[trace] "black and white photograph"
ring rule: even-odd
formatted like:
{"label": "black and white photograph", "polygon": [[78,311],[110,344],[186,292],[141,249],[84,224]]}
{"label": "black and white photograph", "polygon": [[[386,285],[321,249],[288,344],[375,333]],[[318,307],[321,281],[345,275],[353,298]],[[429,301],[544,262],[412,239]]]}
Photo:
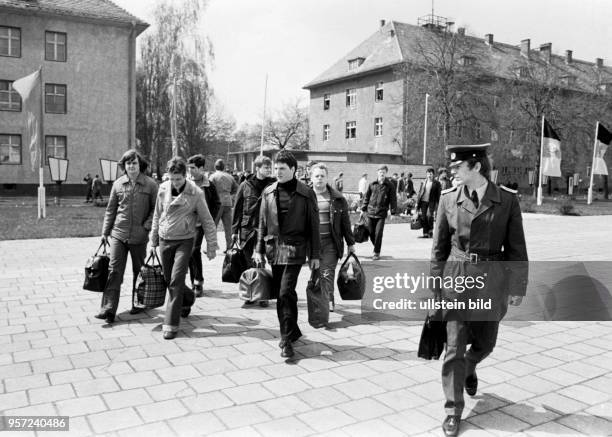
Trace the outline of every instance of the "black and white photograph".
{"label": "black and white photograph", "polygon": [[609,178],[612,157],[612,1],[589,0],[0,0],[0,436],[302,437],[612,436],[612,203]]}

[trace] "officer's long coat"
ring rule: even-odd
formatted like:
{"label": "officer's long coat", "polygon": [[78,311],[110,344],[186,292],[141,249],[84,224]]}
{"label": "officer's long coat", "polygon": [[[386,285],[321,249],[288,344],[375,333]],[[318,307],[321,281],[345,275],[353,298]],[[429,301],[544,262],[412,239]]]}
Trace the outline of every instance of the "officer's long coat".
{"label": "officer's long coat", "polygon": [[[519,203],[516,193],[512,190],[489,183],[477,210],[462,186],[443,191],[438,208],[433,237],[431,276],[444,278],[456,278],[460,276],[485,277],[483,289],[473,285],[469,290],[458,292],[456,287],[432,287],[434,292],[440,292],[442,299],[449,301],[492,297],[494,308],[483,312],[475,311],[463,313],[463,316],[472,320],[500,320],[507,311],[507,295],[524,296],[526,292],[528,269],[528,259]],[[476,254],[482,257],[493,257],[496,261],[480,262],[474,263],[466,260],[465,254]]]}

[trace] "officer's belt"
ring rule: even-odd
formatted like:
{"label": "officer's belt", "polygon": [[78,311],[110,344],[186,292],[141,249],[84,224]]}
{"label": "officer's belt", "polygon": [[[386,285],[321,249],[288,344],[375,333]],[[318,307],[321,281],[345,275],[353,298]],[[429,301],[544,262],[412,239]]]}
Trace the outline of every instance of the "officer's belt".
{"label": "officer's belt", "polygon": [[461,250],[453,246],[451,249],[451,256],[474,264],[481,262],[492,261],[503,261],[503,253],[495,254],[483,255],[476,253],[472,253]]}

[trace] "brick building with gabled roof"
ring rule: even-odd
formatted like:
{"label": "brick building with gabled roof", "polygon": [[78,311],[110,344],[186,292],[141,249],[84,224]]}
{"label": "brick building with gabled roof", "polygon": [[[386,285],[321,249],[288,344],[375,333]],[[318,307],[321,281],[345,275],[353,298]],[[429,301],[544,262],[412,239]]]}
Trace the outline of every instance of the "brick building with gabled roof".
{"label": "brick building with gabled roof", "polygon": [[[69,159],[68,177],[64,193],[84,192],[82,181],[86,173],[102,175],[99,158],[119,160],[124,151],[135,146],[136,92],[135,79],[136,39],[149,25],[108,0],[0,0],[0,136],[0,194],[34,194],[39,172],[32,169],[27,138],[25,109],[19,95],[12,88],[12,82],[42,68],[44,87],[44,159],[51,156]],[[49,169],[45,163],[44,184],[51,184]]]}
{"label": "brick building with gabled roof", "polygon": [[[532,126],[521,126],[512,106],[509,84],[515,84],[528,74],[531,68],[549,71],[562,95],[601,95],[612,90],[612,68],[603,65],[603,59],[587,62],[573,58],[572,51],[567,50],[564,57],[553,54],[551,43],[543,44],[536,51],[530,47],[530,40],[526,39],[515,45],[496,42],[492,33],[482,38],[467,35],[462,27],[453,32],[444,20],[441,26],[428,19],[421,25],[413,25],[394,21],[382,23],[378,30],[309,83],[303,87],[310,91],[309,147],[312,152],[359,154],[364,163],[382,160],[391,163],[419,164],[423,158],[423,124],[425,92],[429,92],[425,79],[419,84],[419,73],[428,61],[424,56],[435,51],[440,40],[451,33],[461,41],[454,56],[455,68],[472,69],[472,86],[485,88],[508,105],[509,109],[494,109],[497,118],[484,121],[456,120],[456,124],[442,126],[429,114],[427,148],[443,149],[442,130],[447,143],[491,142],[495,163],[502,181],[513,180],[523,186],[529,185],[528,168],[534,164],[526,161],[523,150],[536,147]],[[572,163],[575,172],[581,172],[585,176],[592,144],[585,140],[584,148],[587,152]],[[436,165],[444,165],[441,153],[430,155],[428,150],[427,162]],[[407,122],[418,117],[421,124]],[[501,120],[513,113],[514,120]],[[422,96],[410,100],[408,94]],[[409,83],[407,77],[412,75],[413,82]]]}

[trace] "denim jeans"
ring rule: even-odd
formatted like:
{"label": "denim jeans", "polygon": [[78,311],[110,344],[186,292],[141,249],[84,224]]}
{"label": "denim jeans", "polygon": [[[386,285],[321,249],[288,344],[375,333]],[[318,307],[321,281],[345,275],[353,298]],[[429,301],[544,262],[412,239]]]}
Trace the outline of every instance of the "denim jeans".
{"label": "denim jeans", "polygon": [[223,224],[226,242],[226,251],[230,248],[232,244],[232,237],[231,239],[232,231],[231,229],[232,225],[232,206],[221,206],[218,214],[215,220],[216,227],[221,219]]}
{"label": "denim jeans", "polygon": [[179,240],[167,240],[161,239],[159,244],[162,266],[169,292],[169,299],[166,308],[163,330],[177,332],[179,326],[181,309],[185,306],[187,307],[193,305],[194,300],[194,294],[192,290],[186,286],[185,281],[194,241],[194,238]]}
{"label": "denim jeans", "polygon": [[386,218],[378,218],[368,217],[368,228],[370,236],[370,239],[374,247],[373,253],[380,254],[382,244],[383,234],[385,222]]}
{"label": "denim jeans", "polygon": [[336,246],[331,236],[328,235],[324,237],[321,237],[320,260],[320,276],[321,274],[320,283],[322,292],[328,296],[330,301],[334,303],[334,286],[335,272],[338,261]]}
{"label": "denim jeans", "polygon": [[[474,373],[477,364],[489,355],[495,346],[498,332],[499,322],[484,321],[478,322],[468,322],[457,320],[448,320],[446,325],[447,335],[447,346],[442,368],[442,384],[446,400],[445,409],[447,415],[461,415],[465,405],[463,393],[466,376]],[[466,352],[468,338],[472,343],[470,349]]]}
{"label": "denim jeans", "polygon": [[127,256],[129,252],[131,258],[133,275],[132,290],[132,301],[130,305],[133,306],[134,302],[134,290],[136,281],[141,267],[144,263],[146,254],[146,242],[142,244],[129,244],[121,241],[113,237],[109,237],[110,247],[110,254],[109,273],[106,287],[103,293],[101,305],[101,313],[107,311],[114,315],[117,311],[120,297],[121,286],[123,279],[127,262]]}
{"label": "denim jeans", "polygon": [[198,226],[196,229],[196,235],[194,244],[191,256],[189,263],[189,269],[190,279],[192,284],[196,281],[203,282],[202,261],[201,249],[204,235],[204,232],[202,226]]}
{"label": "denim jeans", "polygon": [[272,265],[273,287],[278,290],[277,309],[277,315],[279,320],[280,330],[282,340],[296,341],[302,334],[297,323],[298,317],[297,299],[296,286],[299,275],[301,269],[301,265]]}

